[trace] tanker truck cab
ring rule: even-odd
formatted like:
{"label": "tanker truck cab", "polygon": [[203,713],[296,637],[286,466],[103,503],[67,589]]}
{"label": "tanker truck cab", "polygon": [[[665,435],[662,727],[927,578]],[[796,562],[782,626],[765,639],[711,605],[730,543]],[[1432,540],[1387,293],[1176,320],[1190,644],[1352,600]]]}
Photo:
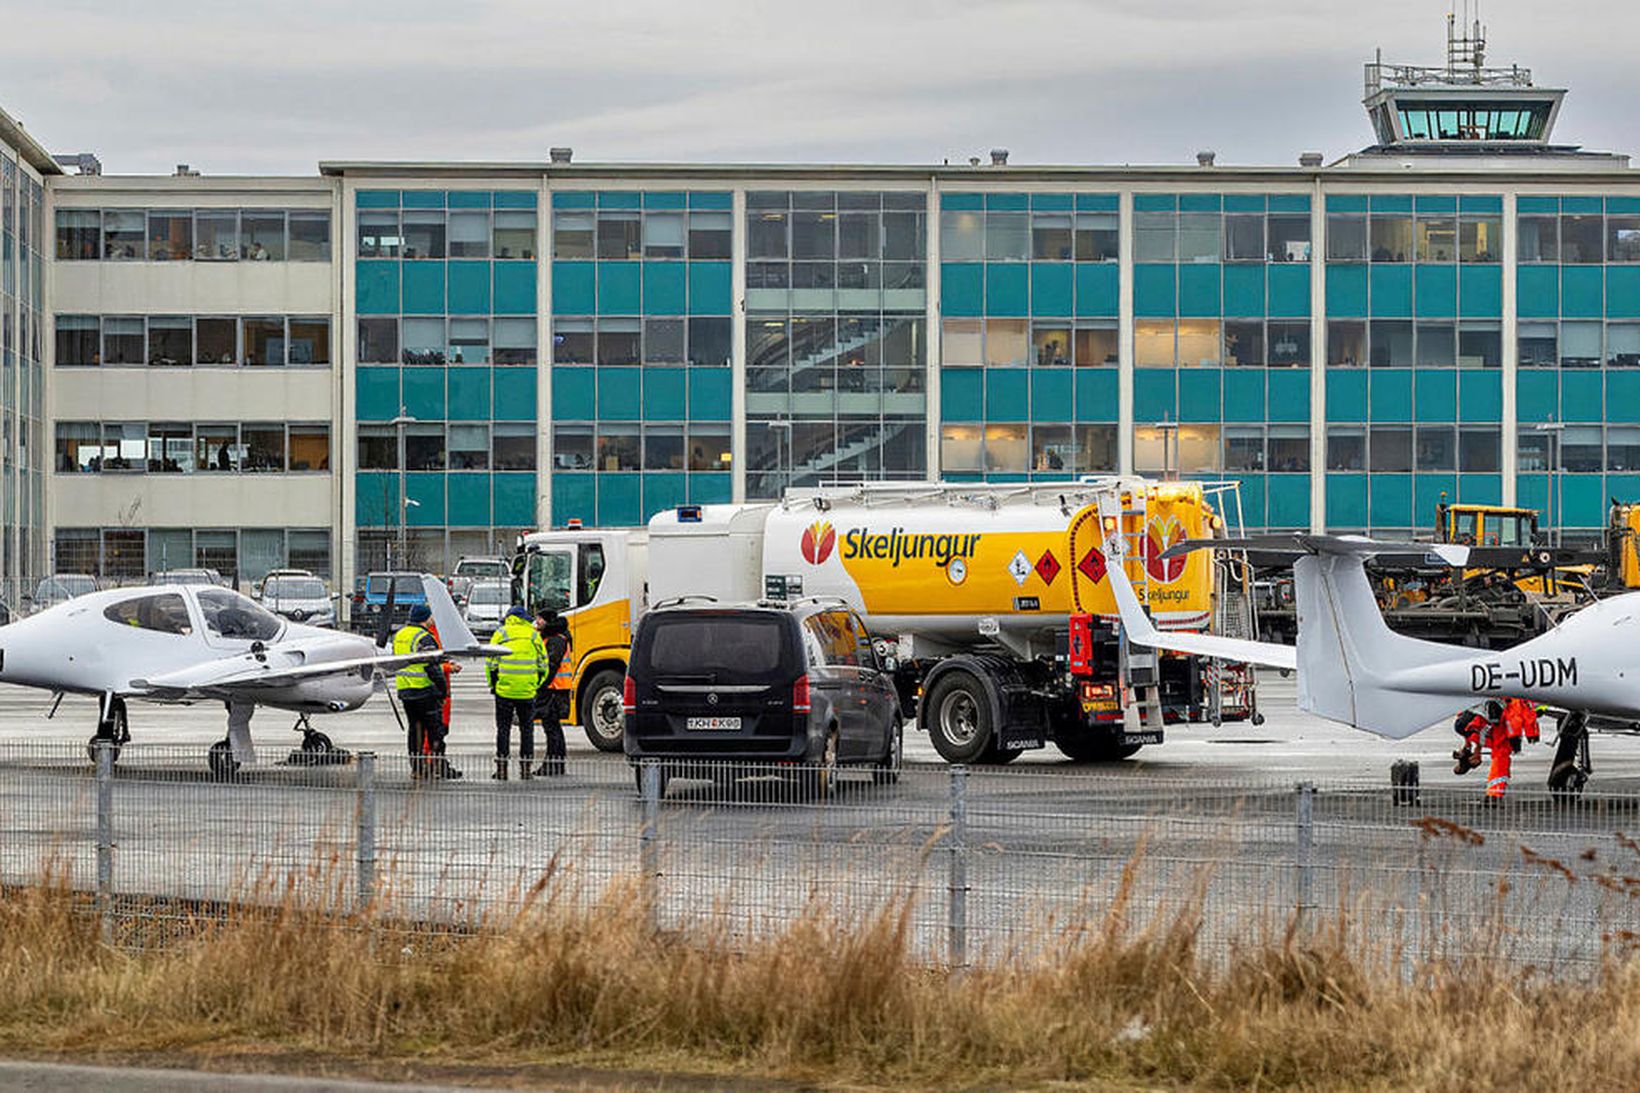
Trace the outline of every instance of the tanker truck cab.
{"label": "tanker truck cab", "polygon": [[591,743],[601,751],[618,752],[622,746],[622,690],[633,626],[643,609],[646,533],[640,530],[569,529],[523,535],[512,563],[514,601],[533,611],[547,607],[562,614],[569,626],[570,708],[567,723],[581,725]]}

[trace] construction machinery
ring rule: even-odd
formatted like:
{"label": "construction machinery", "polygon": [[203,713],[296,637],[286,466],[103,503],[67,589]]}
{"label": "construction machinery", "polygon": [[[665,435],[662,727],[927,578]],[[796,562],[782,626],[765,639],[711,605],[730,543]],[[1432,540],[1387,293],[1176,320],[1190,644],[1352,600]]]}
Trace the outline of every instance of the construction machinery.
{"label": "construction machinery", "polygon": [[1225,535],[1225,514],[1240,515],[1236,483],[1159,482],[1140,478],[1092,477],[1048,485],[875,484],[790,490],[779,503],[679,507],[656,515],[645,529],[539,531],[522,537],[512,566],[519,602],[558,609],[569,622],[574,664],[573,711],[594,744],[609,751],[620,747],[621,685],[632,627],[648,605],[696,597],[727,602],[819,598],[843,601],[860,614],[894,676],[906,716],[915,716],[943,757],[954,762],[1005,762],[1051,741],[1072,759],[1121,759],[1160,741],[1167,721],[1260,719],[1250,670],[1139,647],[1123,641],[1102,544],[1114,533],[1128,540],[1126,571],[1160,627],[1256,635],[1249,568],[1229,556],[1162,559],[1165,548],[1184,539]]}

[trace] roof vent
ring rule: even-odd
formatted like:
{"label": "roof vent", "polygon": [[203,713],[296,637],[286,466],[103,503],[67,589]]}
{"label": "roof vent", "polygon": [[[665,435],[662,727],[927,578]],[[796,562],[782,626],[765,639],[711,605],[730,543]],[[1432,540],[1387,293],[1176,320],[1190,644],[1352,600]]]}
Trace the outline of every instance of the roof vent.
{"label": "roof vent", "polygon": [[1009,152],[1006,148],[994,148],[990,151],[991,165],[995,167],[1007,166],[1008,162]]}
{"label": "roof vent", "polygon": [[563,146],[549,148],[549,158],[551,163],[558,164],[568,164],[572,162],[573,150],[571,147]]}
{"label": "roof vent", "polygon": [[971,167],[977,167],[980,165],[981,161],[980,157],[976,156],[970,156],[968,162]]}
{"label": "roof vent", "polygon": [[1205,168],[1215,166],[1216,153],[1211,150],[1198,151],[1196,155],[1198,166]]}
{"label": "roof vent", "polygon": [[1310,168],[1317,168],[1322,166],[1324,159],[1322,152],[1302,152],[1299,158],[1299,163],[1301,167]]}
{"label": "roof vent", "polygon": [[97,156],[91,153],[77,153],[73,154],[57,154],[52,157],[58,164],[64,167],[75,167],[80,175],[99,176],[102,172],[102,165]]}
{"label": "roof vent", "polygon": [[193,169],[187,164],[177,164],[174,173],[174,177],[199,177],[200,173],[197,169]]}

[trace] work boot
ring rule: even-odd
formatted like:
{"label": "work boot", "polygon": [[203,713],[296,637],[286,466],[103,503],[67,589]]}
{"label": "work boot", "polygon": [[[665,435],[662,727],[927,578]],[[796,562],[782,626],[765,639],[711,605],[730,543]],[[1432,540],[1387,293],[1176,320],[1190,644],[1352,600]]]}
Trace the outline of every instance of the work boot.
{"label": "work boot", "polygon": [[531,780],[533,776],[532,768],[533,758],[521,758],[519,761],[519,781]]}
{"label": "work boot", "polygon": [[505,758],[497,758],[495,761],[495,769],[491,779],[498,781],[508,781],[508,760]]}
{"label": "work boot", "polygon": [[565,775],[565,761],[561,758],[549,758],[540,765],[536,772],[539,776],[560,777]]}
{"label": "work boot", "polygon": [[453,767],[447,759],[441,758],[437,761],[436,776],[449,780],[460,780],[463,776],[463,772]]}

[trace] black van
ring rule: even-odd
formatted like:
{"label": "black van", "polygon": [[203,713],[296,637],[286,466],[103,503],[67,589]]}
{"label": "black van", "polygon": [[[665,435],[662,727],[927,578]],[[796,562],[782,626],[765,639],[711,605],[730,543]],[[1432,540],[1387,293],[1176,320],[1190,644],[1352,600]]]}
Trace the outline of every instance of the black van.
{"label": "black van", "polygon": [[806,788],[823,797],[833,791],[839,766],[869,766],[879,784],[897,781],[902,757],[902,726],[897,692],[858,616],[837,601],[761,602],[755,605],[723,606],[692,600],[651,610],[641,620],[632,641],[625,687],[625,751],[630,760],[663,759],[662,775],[697,765],[673,760],[804,765],[793,771]]}

